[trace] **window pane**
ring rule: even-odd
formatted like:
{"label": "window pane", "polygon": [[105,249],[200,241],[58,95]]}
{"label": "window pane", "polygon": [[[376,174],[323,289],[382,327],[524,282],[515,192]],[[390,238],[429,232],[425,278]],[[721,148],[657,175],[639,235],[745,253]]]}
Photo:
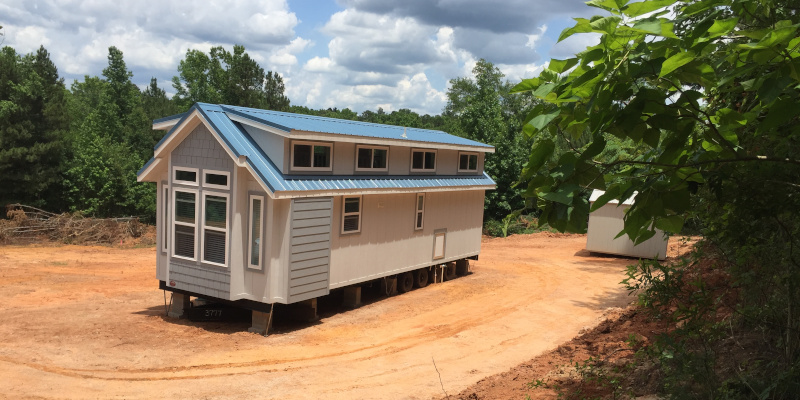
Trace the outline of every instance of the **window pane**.
{"label": "window pane", "polygon": [[436,153],[432,152],[425,152],[425,169],[434,169],[435,167],[435,159]]}
{"label": "window pane", "polygon": [[383,149],[373,149],[373,163],[372,167],[378,169],[385,169],[387,161],[387,150]]}
{"label": "window pane", "polygon": [[424,196],[418,196],[417,209],[418,210],[423,210],[424,202]]}
{"label": "window pane", "polygon": [[331,148],[327,146],[314,146],[314,161],[313,166],[319,168],[326,168],[330,167],[330,156]]}
{"label": "window pane", "polygon": [[344,219],[343,231],[346,232],[352,231],[356,231],[358,230],[359,220],[359,215],[351,215],[349,216],[345,216]]}
{"label": "window pane", "polygon": [[413,152],[412,157],[412,169],[423,169],[424,165],[423,163],[424,159],[424,153],[422,152]]}
{"label": "window pane", "polygon": [[228,177],[227,175],[207,173],[205,175],[205,183],[208,184],[223,186],[228,186]]}
{"label": "window pane", "polygon": [[197,180],[197,173],[193,171],[176,170],[175,173],[175,180],[183,181],[196,182]]}
{"label": "window pane", "polygon": [[462,154],[459,158],[459,168],[460,170],[464,170],[468,169],[468,162],[469,156],[466,154]]}
{"label": "window pane", "polygon": [[194,227],[179,225],[174,225],[175,233],[175,255],[191,258],[195,257],[194,251],[195,247],[195,241],[194,239],[195,233]]}
{"label": "window pane", "polygon": [[261,199],[253,199],[251,213],[251,238],[250,247],[251,245],[250,262],[251,265],[260,265],[260,241],[261,229],[260,225],[261,219]]}
{"label": "window pane", "polygon": [[293,167],[311,167],[311,145],[294,145],[294,150]]}
{"label": "window pane", "polygon": [[218,196],[210,196],[210,195],[205,198],[205,225],[223,229],[226,228],[226,214],[227,210],[226,205],[226,198]]}
{"label": "window pane", "polygon": [[358,150],[358,158],[357,165],[359,169],[366,168],[370,168],[371,165],[372,149],[360,148]]}
{"label": "window pane", "polygon": [[359,212],[359,206],[360,198],[347,198],[345,199],[344,208],[344,212],[347,213],[355,213]]}
{"label": "window pane", "polygon": [[179,192],[175,192],[176,198],[175,210],[176,216],[176,221],[195,224],[195,193]]}
{"label": "window pane", "polygon": [[423,214],[420,212],[417,213],[416,226],[418,228],[422,228]]}
{"label": "window pane", "polygon": [[477,170],[477,162],[478,156],[476,155],[470,155],[469,158],[469,162],[468,169],[471,170]]}
{"label": "window pane", "polygon": [[225,233],[205,229],[203,259],[207,261],[221,264],[225,264]]}

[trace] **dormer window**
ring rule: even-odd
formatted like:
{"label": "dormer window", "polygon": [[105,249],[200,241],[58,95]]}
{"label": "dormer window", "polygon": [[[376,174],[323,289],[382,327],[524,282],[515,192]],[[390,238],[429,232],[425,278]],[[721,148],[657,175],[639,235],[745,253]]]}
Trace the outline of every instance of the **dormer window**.
{"label": "dormer window", "polygon": [[414,172],[434,172],[436,169],[436,150],[412,150],[411,171]]}
{"label": "dormer window", "polygon": [[477,172],[478,168],[478,153],[460,152],[459,155],[459,159],[458,172]]}
{"label": "dormer window", "polygon": [[365,146],[357,145],[356,171],[388,171],[388,147]]}
{"label": "dormer window", "polygon": [[292,142],[291,169],[297,171],[332,171],[332,158],[333,148],[331,143],[313,142]]}

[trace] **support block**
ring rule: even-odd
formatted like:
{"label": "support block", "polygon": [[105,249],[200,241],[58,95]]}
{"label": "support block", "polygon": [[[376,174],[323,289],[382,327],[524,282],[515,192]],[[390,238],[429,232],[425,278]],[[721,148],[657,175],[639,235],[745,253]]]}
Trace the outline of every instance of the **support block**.
{"label": "support block", "polygon": [[271,326],[271,313],[268,312],[252,311],[252,326],[247,331],[263,335],[267,335]]}
{"label": "support block", "polygon": [[358,308],[361,304],[361,287],[359,286],[344,287],[344,293],[343,306],[350,308]]}
{"label": "support block", "polygon": [[168,317],[177,318],[187,318],[186,310],[188,310],[190,306],[190,296],[188,295],[173,292],[172,297],[172,303],[169,309]]}
{"label": "support block", "polygon": [[296,303],[293,304],[291,310],[293,319],[308,322],[316,321],[318,319],[317,310],[317,298],[311,299]]}
{"label": "support block", "polygon": [[466,259],[456,260],[456,271],[457,275],[462,276],[466,275],[469,273],[470,263],[469,265],[469,260]]}

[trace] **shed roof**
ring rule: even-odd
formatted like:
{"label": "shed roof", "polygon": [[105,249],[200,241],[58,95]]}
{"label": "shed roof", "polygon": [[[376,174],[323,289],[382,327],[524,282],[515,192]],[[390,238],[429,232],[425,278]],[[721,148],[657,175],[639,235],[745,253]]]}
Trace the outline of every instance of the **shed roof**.
{"label": "shed roof", "polygon": [[[199,114],[232,155],[240,166],[247,166],[270,193],[284,192],[292,197],[321,193],[393,190],[416,190],[458,188],[472,188],[493,189],[496,184],[486,173],[482,175],[432,176],[386,176],[284,175],[252,138],[240,123],[232,119],[231,115],[244,117],[285,132],[298,131],[318,132],[331,134],[391,139],[403,130],[407,137],[400,140],[463,146],[473,149],[478,146],[493,150],[492,146],[451,135],[444,132],[342,120],[230,106],[196,103],[188,112],[154,121],[154,125],[168,123],[173,127],[155,147],[156,153],[175,135],[185,121],[194,115]],[[155,155],[137,173],[139,180],[144,180],[155,160]]]}

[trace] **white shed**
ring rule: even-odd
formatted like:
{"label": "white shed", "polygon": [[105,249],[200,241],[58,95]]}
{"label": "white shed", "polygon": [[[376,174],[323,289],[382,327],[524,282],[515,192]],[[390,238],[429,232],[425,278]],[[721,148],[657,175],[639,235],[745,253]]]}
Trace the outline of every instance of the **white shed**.
{"label": "white shed", "polygon": [[[626,235],[615,238],[624,228],[624,223],[623,219],[626,212],[634,202],[635,194],[620,205],[618,200],[613,200],[590,214],[589,219],[586,249],[592,252],[604,253],[651,259],[655,257],[661,261],[666,258],[668,236],[662,231],[657,229],[653,237],[638,245],[634,245],[633,241]],[[590,197],[590,206],[606,192],[594,189]]]}

